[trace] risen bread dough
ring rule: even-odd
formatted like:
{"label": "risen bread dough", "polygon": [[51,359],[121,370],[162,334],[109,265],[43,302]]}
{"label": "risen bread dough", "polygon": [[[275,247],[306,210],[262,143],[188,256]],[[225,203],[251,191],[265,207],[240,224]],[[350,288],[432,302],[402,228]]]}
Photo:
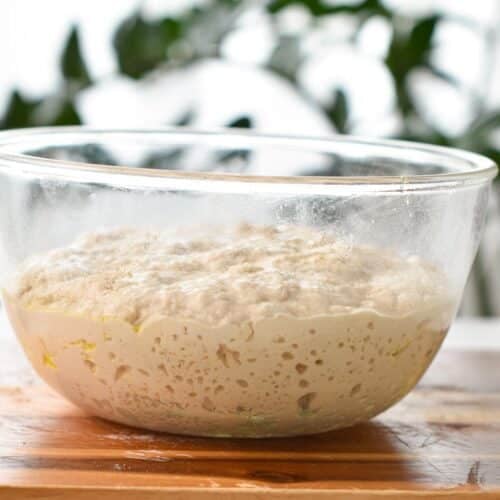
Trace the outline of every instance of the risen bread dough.
{"label": "risen bread dough", "polygon": [[131,425],[187,434],[247,436],[289,435],[319,432],[369,419],[401,398],[414,386],[438,350],[452,318],[451,299],[442,273],[415,257],[402,257],[375,247],[349,245],[321,231],[290,226],[275,228],[246,225],[191,237],[150,230],[126,229],[89,234],[69,246],[32,259],[27,262],[4,297],[9,317],[34,367],[49,384],[90,413]]}

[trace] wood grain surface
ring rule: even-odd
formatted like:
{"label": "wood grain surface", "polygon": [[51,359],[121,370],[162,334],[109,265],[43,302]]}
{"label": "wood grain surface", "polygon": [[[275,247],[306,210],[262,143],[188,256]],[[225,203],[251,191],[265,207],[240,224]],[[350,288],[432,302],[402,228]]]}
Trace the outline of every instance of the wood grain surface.
{"label": "wood grain surface", "polygon": [[286,498],[297,499],[447,498],[454,499],[483,498],[500,499],[500,352],[442,351],[419,386],[399,404],[371,422],[347,429],[307,438],[263,440],[202,439],[150,433],[89,417],[38,381],[13,343],[2,337],[0,356],[0,499],[137,499],[210,500],[218,498],[240,500]]}

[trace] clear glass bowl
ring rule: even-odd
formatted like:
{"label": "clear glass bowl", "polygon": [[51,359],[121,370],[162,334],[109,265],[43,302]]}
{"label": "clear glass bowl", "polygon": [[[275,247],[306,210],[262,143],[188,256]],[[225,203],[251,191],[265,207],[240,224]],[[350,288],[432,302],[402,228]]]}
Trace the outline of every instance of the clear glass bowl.
{"label": "clear glass bowl", "polygon": [[192,435],[263,437],[317,433],[367,420],[394,404],[416,384],[438,350],[454,316],[476,251],[486,211],[489,187],[497,169],[490,160],[470,153],[418,144],[339,137],[323,139],[263,136],[244,132],[199,132],[182,129],[125,131],[54,128],[0,133],[0,251],[3,300],[10,322],[35,370],[53,388],[91,414],[133,426]]}

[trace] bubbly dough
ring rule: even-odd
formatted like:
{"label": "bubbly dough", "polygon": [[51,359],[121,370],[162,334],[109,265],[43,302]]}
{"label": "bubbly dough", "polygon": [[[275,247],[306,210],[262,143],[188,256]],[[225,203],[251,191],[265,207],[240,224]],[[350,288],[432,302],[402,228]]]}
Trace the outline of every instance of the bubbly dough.
{"label": "bubbly dough", "polygon": [[373,417],[402,397],[414,386],[438,350],[450,323],[453,310],[445,278],[439,271],[415,257],[403,257],[376,247],[350,245],[325,232],[297,226],[267,227],[244,225],[231,229],[180,235],[152,230],[122,229],[85,235],[71,246],[29,259],[4,297],[9,317],[34,367],[49,384],[90,413],[127,424],[158,430],[203,435],[260,436],[306,434],[344,426]]}

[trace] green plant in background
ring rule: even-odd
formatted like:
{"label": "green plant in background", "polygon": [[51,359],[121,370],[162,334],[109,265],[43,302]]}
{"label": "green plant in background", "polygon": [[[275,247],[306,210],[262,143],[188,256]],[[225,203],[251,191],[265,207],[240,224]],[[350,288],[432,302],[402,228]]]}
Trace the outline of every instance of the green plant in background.
{"label": "green plant in background", "polygon": [[35,126],[81,124],[80,119],[74,105],[75,98],[79,91],[87,87],[92,83],[81,53],[77,28],[73,28],[67,40],[60,62],[60,67],[63,78],[61,86],[52,94],[40,99],[27,99],[16,90],[13,91],[8,105],[4,115],[0,120],[0,127],[5,129]]}
{"label": "green plant in background", "polygon": [[[395,137],[404,139],[458,147],[485,154],[500,164],[500,150],[490,139],[493,132],[500,130],[500,110],[488,110],[485,102],[494,60],[495,33],[493,28],[483,33],[489,61],[483,79],[484,88],[477,91],[464,92],[464,98],[472,100],[475,116],[466,130],[458,135],[446,134],[435,128],[420,108],[410,89],[410,77],[417,70],[425,70],[450,85],[460,88],[460,83],[434,66],[431,58],[436,30],[445,19],[440,15],[435,14],[419,17],[403,16],[390,8],[382,0],[362,0],[358,2],[335,3],[325,0],[272,0],[265,5],[276,36],[276,46],[264,65],[267,70],[288,80],[308,99],[314,100],[301,85],[298,77],[299,71],[306,58],[301,45],[301,35],[279,33],[278,15],[291,6],[300,6],[309,12],[312,20],[309,29],[313,29],[324,20],[332,19],[340,15],[349,15],[355,22],[353,42],[367,22],[374,18],[382,18],[391,26],[392,36],[384,62],[393,79],[397,114],[401,117],[402,127]],[[186,67],[202,59],[223,57],[221,48],[227,36],[235,30],[242,15],[256,6],[255,2],[242,0],[209,0],[200,6],[190,8],[177,15],[153,20],[144,18],[140,11],[133,13],[115,29],[113,44],[120,73],[134,79],[140,79],[155,70],[168,70]],[[81,124],[75,104],[78,93],[94,84],[81,53],[78,28],[74,26],[67,40],[60,59],[61,83],[54,92],[40,99],[31,99],[24,96],[17,90],[13,91],[4,114],[0,118],[0,129],[38,126]],[[325,115],[340,133],[349,133],[353,128],[349,95],[344,88],[333,89],[331,100],[320,105]],[[251,116],[234,116],[227,126],[252,128]],[[175,124],[189,125],[197,109],[187,109]],[[491,313],[487,297],[483,297],[483,313]],[[476,275],[480,282],[485,279],[478,268]],[[484,290],[484,284],[479,283],[478,290]]]}
{"label": "green plant in background", "polygon": [[[313,19],[312,28],[315,22],[341,15],[355,16],[357,27],[356,36],[367,21],[375,17],[386,19],[392,27],[392,38],[384,61],[393,78],[398,113],[402,118],[403,126],[396,138],[461,147],[487,155],[500,162],[500,150],[489,141],[491,132],[500,129],[500,111],[486,111],[484,93],[473,96],[476,115],[469,128],[459,136],[448,136],[434,128],[419,109],[409,88],[409,77],[416,69],[424,69],[453,85],[459,85],[453,78],[434,67],[431,61],[434,34],[438,25],[443,21],[442,16],[435,14],[418,18],[403,17],[389,8],[380,0],[364,0],[358,3],[334,3],[321,0],[273,0],[267,4],[267,12],[276,30],[277,44],[265,66],[268,70],[288,79],[303,93],[297,75],[304,60],[298,35],[280,34],[275,22],[276,17],[289,6],[300,6],[308,10]],[[225,39],[236,27],[238,21],[247,10],[256,6],[253,2],[233,0],[212,0],[200,6],[189,9],[177,16],[149,21],[136,11],[117,27],[113,43],[120,73],[138,80],[153,70],[185,67],[194,62],[211,57],[222,57],[220,49]],[[62,83],[55,92],[41,99],[28,99],[15,89],[12,93],[6,111],[0,119],[0,129],[47,125],[66,125],[82,123],[75,107],[75,98],[81,90],[93,84],[80,49],[78,30],[75,26],[71,31],[62,54],[60,63]],[[334,91],[330,103],[323,105],[324,113],[340,133],[349,133],[351,128],[349,99],[344,89],[339,88]],[[251,126],[249,117],[235,117],[232,126]],[[492,58],[493,32],[484,34]],[[195,110],[187,110],[186,115],[178,121],[188,125]]]}

